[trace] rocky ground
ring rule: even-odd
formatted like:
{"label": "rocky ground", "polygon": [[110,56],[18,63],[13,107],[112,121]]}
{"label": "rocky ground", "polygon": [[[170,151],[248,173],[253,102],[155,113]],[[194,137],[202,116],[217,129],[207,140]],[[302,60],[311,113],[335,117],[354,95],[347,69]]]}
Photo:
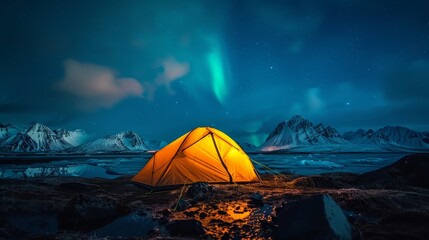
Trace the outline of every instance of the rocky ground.
{"label": "rocky ground", "polygon": [[[327,194],[341,207],[347,219],[343,224],[351,224],[351,238],[356,239],[429,239],[429,155],[420,154],[408,156],[387,167],[361,175],[335,173],[303,177],[285,174],[274,175],[262,175],[263,181],[259,183],[234,185],[228,184],[212,184],[200,183],[170,191],[152,192],[129,181],[129,176],[113,180],[54,177],[50,178],[11,180],[0,180],[0,238],[9,239],[145,239],[149,238],[162,239],[175,238],[194,239],[269,239],[283,238],[284,229],[291,225],[290,220],[279,216],[292,208],[291,202],[298,206],[313,195]],[[309,215],[308,219],[314,221],[319,217],[323,218],[330,214],[311,207],[318,204],[312,204],[296,217]],[[128,216],[141,220],[141,232],[136,233],[129,224],[117,220]],[[100,230],[110,225],[118,230],[107,234]],[[129,234],[124,237],[120,233],[129,230]],[[307,220],[305,218],[300,220],[304,226]]]}

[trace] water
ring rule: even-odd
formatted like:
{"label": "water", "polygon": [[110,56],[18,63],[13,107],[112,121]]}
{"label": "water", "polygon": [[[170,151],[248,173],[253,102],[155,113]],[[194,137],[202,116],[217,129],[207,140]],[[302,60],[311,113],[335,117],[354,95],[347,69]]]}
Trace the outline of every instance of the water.
{"label": "water", "polygon": [[[255,167],[261,172],[268,172],[268,168],[280,172],[287,171],[303,175],[317,174],[331,172],[341,172],[362,173],[374,170],[388,165],[402,158],[406,153],[402,154],[396,153],[386,153],[350,154],[339,153],[335,154],[254,154],[248,155],[258,163],[254,163]],[[66,176],[75,176],[89,178],[99,177],[102,178],[113,179],[125,175],[135,175],[146,163],[150,159],[151,155],[142,155],[137,157],[97,158],[81,158],[61,159],[46,163],[20,164],[0,164],[0,178],[16,178],[39,177]]]}
{"label": "water", "polygon": [[[251,158],[256,161],[261,163],[278,172],[287,171],[302,175],[308,175],[332,172],[339,172],[362,173],[375,170],[393,163],[394,162],[407,155],[406,153],[370,153],[366,154],[362,153],[337,153],[335,154],[288,154],[268,155],[262,154],[250,155]],[[269,171],[266,167],[255,165],[259,171],[264,172]]]}

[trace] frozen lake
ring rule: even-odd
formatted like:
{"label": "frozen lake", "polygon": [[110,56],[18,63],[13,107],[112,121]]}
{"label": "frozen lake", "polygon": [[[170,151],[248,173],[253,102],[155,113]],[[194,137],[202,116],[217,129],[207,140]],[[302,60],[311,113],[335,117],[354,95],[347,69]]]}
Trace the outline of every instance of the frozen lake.
{"label": "frozen lake", "polygon": [[[331,172],[342,172],[361,173],[371,171],[390,164],[398,160],[408,153],[391,153],[358,153],[354,154],[346,153],[336,153],[334,154],[250,154],[249,156],[255,161],[254,166],[262,173],[267,171],[265,166],[278,172],[285,171],[289,171],[297,174],[306,175],[317,174]],[[15,178],[38,177],[61,176],[76,176],[88,178],[92,178],[96,177],[113,179],[123,175],[134,175],[144,166],[151,156],[149,153],[145,155],[109,158],[97,157],[99,158],[67,158],[67,156],[51,162],[43,163],[21,164],[0,164],[0,178]]]}

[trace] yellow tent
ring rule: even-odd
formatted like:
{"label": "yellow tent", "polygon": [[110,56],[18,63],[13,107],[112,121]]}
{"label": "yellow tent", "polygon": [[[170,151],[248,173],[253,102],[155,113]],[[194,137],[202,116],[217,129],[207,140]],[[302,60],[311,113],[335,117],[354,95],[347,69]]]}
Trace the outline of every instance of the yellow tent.
{"label": "yellow tent", "polygon": [[199,127],[185,134],[169,144],[159,151],[155,153],[139,173],[132,178],[133,181],[156,188],[161,187],[188,184],[195,182],[224,183],[233,183],[256,182],[261,181],[256,171],[248,156],[237,143],[224,133],[216,129],[208,127]]}

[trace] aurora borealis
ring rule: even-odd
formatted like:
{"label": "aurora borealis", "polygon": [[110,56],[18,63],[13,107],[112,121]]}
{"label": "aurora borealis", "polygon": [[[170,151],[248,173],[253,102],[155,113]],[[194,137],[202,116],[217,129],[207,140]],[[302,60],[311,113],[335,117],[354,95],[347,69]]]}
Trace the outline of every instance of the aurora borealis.
{"label": "aurora borealis", "polygon": [[89,133],[100,136],[126,130],[137,131],[143,138],[169,141],[197,126],[214,126],[240,141],[260,144],[279,121],[301,114],[312,121],[334,126],[342,131],[359,128],[375,128],[387,125],[401,125],[420,131],[429,130],[429,25],[429,3],[423,0],[411,1],[341,1],[337,0],[323,1],[298,0],[294,1],[109,1],[25,1],[4,1],[0,10],[1,37],[0,42],[0,123],[11,123],[25,126],[32,122],[41,122],[53,128],[85,129]]}
{"label": "aurora borealis", "polygon": [[222,57],[222,50],[218,43],[214,40],[210,41],[212,49],[208,52],[207,56],[207,60],[209,67],[212,82],[213,92],[218,100],[222,103],[224,103],[227,92],[227,85],[225,72],[224,65],[224,61]]}

